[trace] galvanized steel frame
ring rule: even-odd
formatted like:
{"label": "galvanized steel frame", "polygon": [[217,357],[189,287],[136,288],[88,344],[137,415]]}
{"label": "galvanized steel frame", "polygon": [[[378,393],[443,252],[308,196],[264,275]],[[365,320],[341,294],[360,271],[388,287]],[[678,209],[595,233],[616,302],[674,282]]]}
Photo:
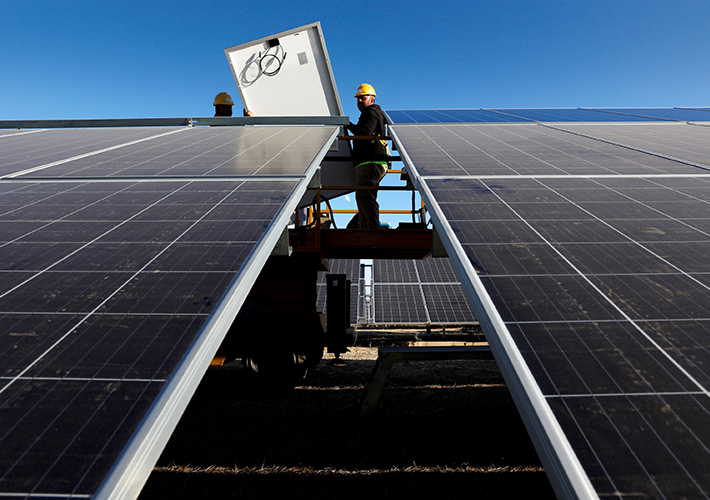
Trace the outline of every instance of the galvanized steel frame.
{"label": "galvanized steel frame", "polygon": [[117,127],[157,127],[216,126],[272,125],[279,126],[288,125],[298,125],[311,126],[315,125],[334,126],[347,126],[350,118],[346,116],[328,116],[312,117],[300,116],[266,117],[253,116],[255,117],[188,117],[166,118],[138,118],[116,119],[46,120],[0,120],[0,129],[35,129]]}

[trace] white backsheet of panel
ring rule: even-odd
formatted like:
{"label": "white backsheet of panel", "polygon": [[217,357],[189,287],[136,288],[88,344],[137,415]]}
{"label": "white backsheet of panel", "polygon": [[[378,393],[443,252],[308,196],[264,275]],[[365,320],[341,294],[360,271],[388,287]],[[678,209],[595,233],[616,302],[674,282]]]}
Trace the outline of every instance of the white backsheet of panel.
{"label": "white backsheet of panel", "polygon": [[[229,62],[243,102],[247,110],[253,111],[257,116],[336,116],[343,114],[319,22],[225,49],[225,53]],[[269,41],[278,40],[278,46],[270,48]]]}

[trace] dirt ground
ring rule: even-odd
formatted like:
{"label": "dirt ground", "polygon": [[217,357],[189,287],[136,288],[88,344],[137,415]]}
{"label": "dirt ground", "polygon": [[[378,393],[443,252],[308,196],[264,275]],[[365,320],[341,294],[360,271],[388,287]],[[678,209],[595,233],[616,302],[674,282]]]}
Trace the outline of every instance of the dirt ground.
{"label": "dirt ground", "polygon": [[294,390],[263,389],[237,362],[229,366],[209,369],[143,490],[140,499],[215,499],[238,498],[261,499],[306,498],[312,499],[447,498],[555,498],[550,485],[494,360],[412,361],[395,364],[373,414],[366,419],[356,417],[355,409],[365,382],[375,362],[378,347],[354,347],[342,357],[348,365],[341,367],[329,366],[330,355]]}

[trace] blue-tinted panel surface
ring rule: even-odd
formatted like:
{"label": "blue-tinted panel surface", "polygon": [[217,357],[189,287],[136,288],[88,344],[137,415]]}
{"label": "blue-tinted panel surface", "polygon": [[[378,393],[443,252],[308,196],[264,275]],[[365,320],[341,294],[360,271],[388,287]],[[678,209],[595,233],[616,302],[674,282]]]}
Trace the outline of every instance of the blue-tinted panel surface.
{"label": "blue-tinted panel surface", "polygon": [[569,108],[571,109],[500,109],[490,110],[518,118],[542,122],[594,122],[599,121],[604,122],[627,121],[656,121],[654,118],[650,117],[606,113],[591,109]]}
{"label": "blue-tinted panel surface", "polygon": [[[577,140],[543,132],[520,133],[518,141],[505,143],[529,155],[527,160],[520,156],[518,169],[535,164],[530,177],[516,178],[507,173],[488,177],[471,167],[453,177],[452,161],[478,155],[487,143],[474,134],[462,142],[459,130],[440,125],[437,132],[424,127],[393,127],[401,151],[425,192],[441,234],[451,240],[458,269],[473,269],[464,287],[482,312],[490,306],[497,312],[483,326],[508,376],[523,378],[537,389],[515,393],[535,406],[538,390],[553,416],[550,420],[537,410],[523,415],[527,419],[561,429],[583,469],[583,476],[601,497],[706,498],[710,492],[708,410],[710,406],[710,276],[705,255],[710,246],[710,179],[704,169],[660,158],[656,150],[675,148],[675,157],[702,160],[705,128],[688,125],[608,125],[563,125],[576,133],[594,130]],[[538,451],[556,467],[550,467],[553,482],[562,485],[579,475],[566,448],[545,445]],[[597,166],[596,176],[575,175],[585,170],[566,167],[565,175],[551,175],[569,155]],[[649,147],[615,153],[614,134],[624,135],[619,143],[646,138]],[[511,166],[508,149],[485,149],[492,160]],[[499,344],[498,338],[515,343],[514,352]],[[625,162],[632,174],[620,177]],[[525,371],[516,364],[520,354]]]}
{"label": "blue-tinted panel surface", "polygon": [[457,323],[471,323],[477,321],[466,296],[460,283],[444,284],[429,284],[423,283],[422,289],[427,310],[429,317],[429,321],[434,324]]}
{"label": "blue-tinted panel surface", "polygon": [[537,121],[538,122],[655,122],[667,120],[694,121],[710,121],[710,110],[701,108],[539,108],[517,109],[458,109],[436,110],[391,110],[385,111],[391,124],[460,123],[492,123]]}
{"label": "blue-tinted panel surface", "polygon": [[454,271],[448,258],[429,258],[424,260],[419,260],[414,262],[421,282],[426,283],[458,283],[459,280]]}
{"label": "blue-tinted panel surface", "polygon": [[521,118],[487,110],[477,109],[453,109],[449,110],[389,110],[386,112],[391,123],[399,124],[416,123],[484,123],[523,122],[530,121]]}

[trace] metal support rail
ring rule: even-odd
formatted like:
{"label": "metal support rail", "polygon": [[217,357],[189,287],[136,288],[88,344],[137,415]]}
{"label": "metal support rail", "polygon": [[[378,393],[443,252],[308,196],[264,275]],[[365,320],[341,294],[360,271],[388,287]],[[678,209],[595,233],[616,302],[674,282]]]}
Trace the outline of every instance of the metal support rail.
{"label": "metal support rail", "polygon": [[127,127],[167,127],[190,126],[216,126],[253,125],[303,125],[346,126],[350,119],[346,116],[323,116],[307,117],[285,116],[281,117],[271,116],[255,116],[253,117],[187,117],[165,118],[137,118],[58,120],[0,120],[0,129],[34,129],[57,128]]}

